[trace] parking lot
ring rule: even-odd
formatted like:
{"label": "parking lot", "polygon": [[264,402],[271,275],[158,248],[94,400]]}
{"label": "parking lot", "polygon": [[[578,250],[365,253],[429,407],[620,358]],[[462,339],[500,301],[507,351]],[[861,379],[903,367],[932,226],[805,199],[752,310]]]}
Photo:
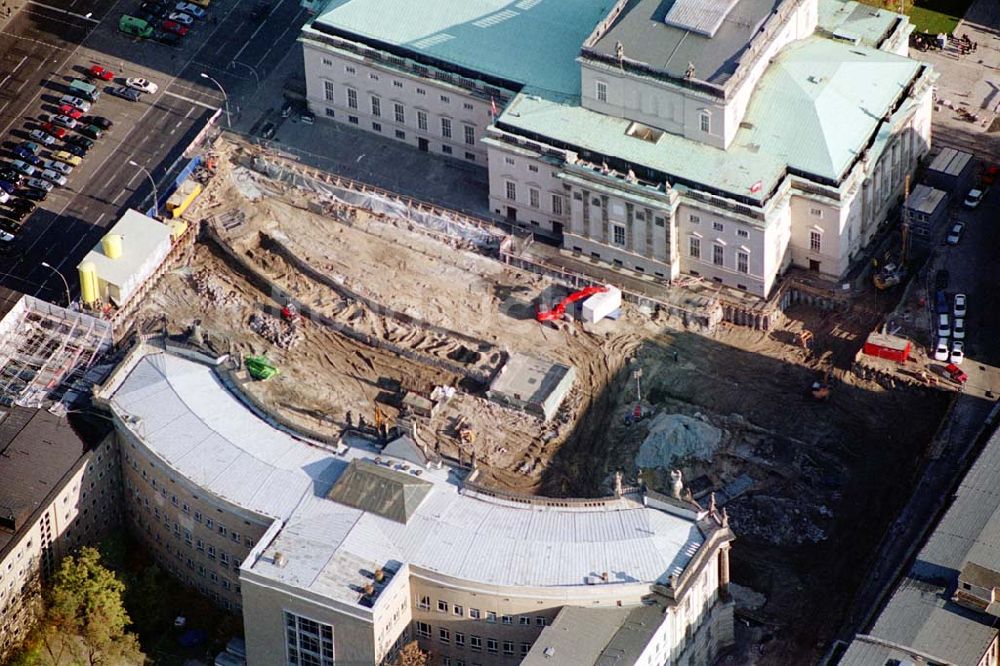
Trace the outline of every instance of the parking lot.
{"label": "parking lot", "polygon": [[[25,141],[42,144],[30,135],[59,113],[60,99],[75,78],[96,84],[101,96],[85,116],[101,116],[112,124],[77,163],[69,173],[47,175],[65,175],[66,185],[55,185],[36,210],[24,216],[27,179],[11,197],[12,206],[0,205],[0,228],[17,236],[14,247],[0,257],[0,284],[59,302],[65,299],[63,283],[45,263],[64,274],[75,292],[75,266],[127,206],[144,210],[152,204],[152,179],[162,192],[180,167],[183,151],[229,98],[231,105],[248,96],[293,45],[304,15],[293,0],[268,5],[266,14],[238,0],[213,0],[202,19],[193,19],[187,33],[176,46],[127,35],[119,30],[122,15],[141,14],[140,0],[98,1],[75,0],[65,8],[32,3],[9,20],[0,37],[6,45],[0,60],[0,170],[13,167],[15,159],[27,163],[24,151],[12,152]],[[156,93],[143,93],[135,102],[108,94],[131,78],[143,78],[156,84]],[[36,159],[49,160],[68,147],[61,138],[50,148],[42,146]],[[110,81],[87,75],[94,65],[111,71]],[[67,137],[78,135],[83,128],[64,127]],[[166,20],[175,9],[176,2],[163,7]]]}

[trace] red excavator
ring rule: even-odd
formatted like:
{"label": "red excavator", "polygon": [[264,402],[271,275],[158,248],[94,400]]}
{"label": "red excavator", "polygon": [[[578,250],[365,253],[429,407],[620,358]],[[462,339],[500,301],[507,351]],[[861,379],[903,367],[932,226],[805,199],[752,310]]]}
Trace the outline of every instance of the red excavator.
{"label": "red excavator", "polygon": [[563,317],[567,306],[581,300],[585,299],[594,294],[607,292],[608,288],[604,286],[588,286],[588,287],[570,294],[551,309],[549,310],[536,309],[536,320],[540,322],[560,320]]}

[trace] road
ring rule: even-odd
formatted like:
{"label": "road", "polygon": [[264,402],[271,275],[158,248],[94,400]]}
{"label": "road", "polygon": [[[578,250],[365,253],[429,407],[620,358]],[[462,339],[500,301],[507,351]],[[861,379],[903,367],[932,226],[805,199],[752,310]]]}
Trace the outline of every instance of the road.
{"label": "road", "polygon": [[[25,223],[15,250],[0,258],[0,285],[61,303],[65,300],[62,282],[43,262],[62,272],[76,293],[75,267],[127,207],[145,210],[152,202],[152,187],[144,171],[128,163],[132,160],[148,170],[161,193],[169,186],[181,166],[184,151],[228,97],[234,114],[294,45],[305,15],[295,0],[276,2],[267,21],[251,21],[250,6],[237,0],[215,0],[207,20],[196,23],[179,48],[130,38],[117,31],[118,17],[135,10],[140,0],[72,0],[54,5],[30,2],[7,22],[0,35],[0,142],[7,148],[26,137],[26,132],[41,116],[54,110],[53,104],[65,91],[65,85],[96,63],[116,72],[118,85],[127,77],[145,77],[158,84],[159,91],[135,104],[103,93],[92,113],[110,118],[116,126],[101,139],[71,176],[67,187],[55,191]],[[217,80],[225,92],[200,75],[204,72]]]}

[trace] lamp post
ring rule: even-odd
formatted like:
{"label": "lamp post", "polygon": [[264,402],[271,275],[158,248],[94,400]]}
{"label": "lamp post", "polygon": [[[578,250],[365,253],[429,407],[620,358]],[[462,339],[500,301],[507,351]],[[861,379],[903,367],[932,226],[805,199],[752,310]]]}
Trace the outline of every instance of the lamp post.
{"label": "lamp post", "polygon": [[149,180],[152,186],[153,200],[154,216],[158,215],[158,197],[156,183],[151,174],[147,169],[133,160],[129,160],[128,164],[137,168],[145,174]]}
{"label": "lamp post", "polygon": [[67,300],[67,308],[72,304],[71,297],[68,282],[63,274],[57,269],[53,266],[47,262],[43,261],[40,265],[47,268],[51,270],[59,276],[64,284],[66,300]]}
{"label": "lamp post", "polygon": [[255,80],[255,84],[258,88],[260,84],[260,80],[255,68],[245,63],[234,61],[230,64],[233,66],[240,66],[244,67],[249,70]]}
{"label": "lamp post", "polygon": [[227,128],[231,128],[231,122],[228,99],[228,95],[222,85],[217,80],[203,71],[200,76],[211,81],[222,93],[224,97],[225,106],[227,122]]}

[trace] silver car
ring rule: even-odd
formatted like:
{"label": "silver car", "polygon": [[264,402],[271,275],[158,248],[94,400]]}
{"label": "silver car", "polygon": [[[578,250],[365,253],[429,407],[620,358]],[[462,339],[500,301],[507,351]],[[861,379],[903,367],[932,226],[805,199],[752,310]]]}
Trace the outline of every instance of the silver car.
{"label": "silver car", "polygon": [[56,141],[54,137],[43,131],[38,129],[34,129],[29,132],[29,136],[34,140],[44,145],[49,146],[53,145]]}
{"label": "silver car", "polygon": [[51,170],[67,176],[71,174],[74,168],[68,164],[52,159],[43,159],[42,164],[46,170]]}
{"label": "silver car", "polygon": [[66,177],[51,169],[43,169],[39,175],[44,179],[60,186],[65,186],[67,182]]}
{"label": "silver car", "polygon": [[29,178],[24,183],[24,185],[30,188],[44,191],[45,192],[51,192],[53,188],[52,184],[44,180],[37,178]]}

